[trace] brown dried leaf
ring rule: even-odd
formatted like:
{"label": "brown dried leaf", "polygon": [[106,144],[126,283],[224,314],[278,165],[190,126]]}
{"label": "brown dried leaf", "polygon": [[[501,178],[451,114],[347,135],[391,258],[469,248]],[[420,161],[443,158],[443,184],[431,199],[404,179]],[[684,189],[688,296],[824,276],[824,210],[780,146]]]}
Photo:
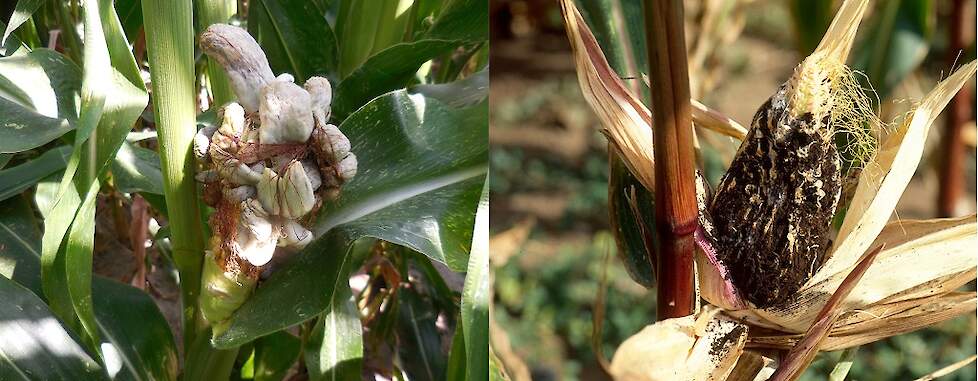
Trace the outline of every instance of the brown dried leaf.
{"label": "brown dried leaf", "polygon": [[[560,0],[566,30],[572,47],[580,86],[584,97],[602,122],[609,140],[622,152],[627,166],[639,179],[647,189],[654,190],[654,176],[653,145],[650,112],[636,95],[631,92],[618,75],[609,65],[597,41],[572,0]],[[691,100],[693,121],[698,125],[742,140],[747,131],[742,125],[719,112],[711,109],[696,100]]]}

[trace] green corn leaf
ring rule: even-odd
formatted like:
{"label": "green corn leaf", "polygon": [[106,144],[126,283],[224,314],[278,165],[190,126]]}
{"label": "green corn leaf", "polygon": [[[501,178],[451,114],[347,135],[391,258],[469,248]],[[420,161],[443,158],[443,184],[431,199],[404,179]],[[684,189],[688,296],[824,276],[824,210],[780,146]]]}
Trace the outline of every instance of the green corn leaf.
{"label": "green corn leaf", "polygon": [[284,331],[277,332],[257,340],[254,346],[254,381],[277,381],[282,380],[299,356],[301,348],[301,343],[300,339]]}
{"label": "green corn leaf", "polygon": [[488,41],[489,19],[485,0],[449,0],[444,2],[436,20],[425,36],[426,39],[458,40],[472,42]]}
{"label": "green corn leaf", "polygon": [[446,354],[441,352],[441,338],[436,325],[436,321],[438,312],[429,300],[422,297],[414,287],[400,289],[397,294],[398,314],[396,325],[397,339],[397,353],[402,369],[409,379],[430,381],[441,380],[445,379],[447,364]]}
{"label": "green corn leaf", "polygon": [[38,147],[56,139],[72,129],[78,116],[78,111],[75,105],[81,84],[81,73],[77,66],[61,54],[47,49],[38,49],[33,52],[0,58],[0,152],[18,152]]}
{"label": "green corn leaf", "polygon": [[4,277],[0,277],[0,297],[4,302],[4,308],[0,308],[0,319],[3,323],[3,328],[0,334],[0,380],[105,380],[109,379],[97,362],[93,360],[65,329],[44,303],[31,291]]}
{"label": "green corn leaf", "polygon": [[4,44],[11,33],[29,20],[31,16],[44,2],[44,0],[19,0],[16,5],[9,21],[6,27],[0,44]]}
{"label": "green corn leaf", "polygon": [[446,380],[451,381],[466,381],[466,351],[464,339],[464,334],[463,330],[456,327],[449,354],[446,375]]}
{"label": "green corn leaf", "polygon": [[367,0],[353,0],[341,2],[337,22],[338,40],[343,42],[340,46],[340,53],[339,70],[340,78],[345,78],[366,61],[370,57],[392,45],[403,41],[407,33],[407,27],[411,21],[411,16],[414,0],[371,1]]}
{"label": "green corn leaf", "polygon": [[71,152],[71,148],[67,146],[62,146],[46,151],[41,156],[10,168],[0,170],[0,178],[5,180],[0,185],[0,201],[5,200],[14,196],[33,186],[43,179],[55,173],[64,169]]}
{"label": "green corn leaf", "polygon": [[115,5],[116,13],[118,14],[120,22],[127,38],[130,41],[135,41],[138,37],[140,30],[143,26],[143,18],[140,0],[116,0]]}
{"label": "green corn leaf", "polygon": [[446,264],[454,271],[463,271],[467,266],[476,211],[485,181],[487,165],[487,101],[464,109],[451,108],[434,99],[400,90],[379,97],[350,116],[340,127],[349,138],[360,162],[357,176],[345,186],[339,200],[323,206],[325,211],[311,229],[319,237],[293,260],[275,272],[229,320],[226,331],[215,336],[214,344],[219,347],[231,347],[309,319],[328,310],[337,287],[346,287],[350,270],[359,267],[359,255],[351,255],[350,244],[360,237],[374,237],[407,247]]}
{"label": "green corn leaf", "polygon": [[[0,44],[0,57],[6,57],[26,54],[30,49],[15,35],[10,35],[7,39]],[[0,29],[6,29],[6,23],[2,20],[0,20]]]}
{"label": "green corn leaf", "polygon": [[655,230],[653,196],[628,169],[617,153],[609,153],[610,172],[609,177],[609,209],[611,228],[617,244],[617,253],[629,275],[633,280],[647,288],[655,287],[653,251]]}
{"label": "green corn leaf", "polygon": [[863,32],[866,36],[853,51],[853,69],[865,73],[880,99],[884,99],[912,72],[922,63],[930,47],[929,41],[934,29],[935,19],[935,4],[929,0],[897,0],[877,3],[877,14],[875,22]]}
{"label": "green corn leaf", "polygon": [[101,277],[95,277],[92,285],[94,297],[95,315],[102,341],[101,346],[106,371],[116,380],[176,380],[178,372],[178,357],[176,344],[167,322],[151,297],[144,292],[131,286]]}
{"label": "green corn leaf", "polygon": [[487,364],[489,341],[488,333],[489,321],[489,265],[488,261],[489,243],[489,190],[487,182],[483,189],[474,225],[470,256],[462,295],[461,308],[461,325],[464,335],[466,362],[466,379],[471,381],[485,380],[488,373]]}
{"label": "green corn leaf", "polygon": [[304,359],[311,381],[330,380],[357,379],[361,377],[363,356],[363,334],[359,314],[356,306],[352,299],[350,288],[345,284],[339,286],[333,293],[328,309],[320,317],[311,333],[304,352]]}
{"label": "green corn leaf", "polygon": [[303,0],[289,0],[283,1],[257,0],[250,5],[248,28],[266,54],[274,73],[292,73],[298,83],[302,83],[312,76],[328,76],[335,81],[338,62],[337,40],[332,29],[314,3]]}
{"label": "green corn leaf", "polygon": [[422,40],[417,42],[396,44],[372,56],[358,68],[343,80],[336,88],[332,107],[334,119],[342,120],[372,99],[389,91],[405,87],[414,77],[419,68],[426,62],[449,52],[459,46],[461,42],[441,40]]}
{"label": "green corn leaf", "polygon": [[420,93],[427,97],[436,99],[452,107],[468,107],[484,100],[488,96],[489,88],[489,71],[486,67],[477,73],[460,80],[449,83],[416,85],[409,88],[412,93]]}
{"label": "green corn leaf", "polygon": [[[42,256],[42,279],[45,293],[55,312],[66,321],[75,328],[80,328],[85,342],[94,353],[98,353],[98,334],[91,297],[92,248],[94,243],[94,227],[95,203],[100,185],[98,178],[104,174],[135,120],[144,108],[148,100],[119,21],[109,0],[85,2],[84,15],[86,29],[84,73],[82,88],[82,105],[72,156],[67,165],[54,205],[45,221]],[[79,189],[86,191],[81,203],[76,205],[74,197],[64,196]]]}
{"label": "green corn leaf", "polygon": [[[175,345],[168,324],[149,295],[130,286],[96,276],[92,284],[95,310],[95,317],[102,341],[100,347],[105,355],[105,370],[116,380],[164,379],[169,380],[175,379],[178,359]],[[40,274],[40,242],[41,234],[29,204],[21,197],[0,202],[0,245],[8,249],[0,250],[0,275],[13,280],[39,297],[43,295]],[[53,180],[37,192],[49,201],[57,190],[57,183]],[[52,379],[83,379],[66,375]],[[44,205],[51,203],[43,198],[37,204]],[[78,345],[71,342],[66,348]],[[6,379],[0,370],[0,379]]]}
{"label": "green corn leaf", "polygon": [[40,251],[37,244],[41,234],[38,228],[30,205],[24,197],[17,197],[0,202],[0,242],[5,246],[0,252],[0,275],[16,282],[22,286],[27,288],[37,295],[43,297],[40,278]]}
{"label": "green corn leaf", "polygon": [[154,151],[127,143],[122,145],[113,160],[111,168],[116,189],[121,192],[129,193],[140,192],[145,192],[159,195],[163,195],[163,177],[160,165],[159,155]]}

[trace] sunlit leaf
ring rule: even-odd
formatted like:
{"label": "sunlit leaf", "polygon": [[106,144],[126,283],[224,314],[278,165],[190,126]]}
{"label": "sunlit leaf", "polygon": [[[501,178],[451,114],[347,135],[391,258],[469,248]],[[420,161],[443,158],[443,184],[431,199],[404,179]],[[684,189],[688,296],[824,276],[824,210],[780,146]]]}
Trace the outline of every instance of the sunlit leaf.
{"label": "sunlit leaf", "polygon": [[4,277],[0,277],[0,297],[4,302],[4,308],[0,308],[0,357],[5,361],[0,361],[0,380],[108,380],[103,370],[84,350],[65,329],[44,303],[31,291]]}
{"label": "sunlit leaf", "polygon": [[39,49],[26,54],[0,58],[0,152],[19,152],[40,146],[57,138],[74,128],[74,123],[78,116],[77,102],[81,81],[81,73],[77,66],[61,54],[47,49]]}
{"label": "sunlit leaf", "polygon": [[363,353],[363,334],[358,311],[355,304],[351,298],[351,292],[349,286],[345,284],[340,286],[334,291],[330,307],[317,321],[306,345],[304,360],[311,381],[325,380],[355,379],[360,377],[362,371]]}

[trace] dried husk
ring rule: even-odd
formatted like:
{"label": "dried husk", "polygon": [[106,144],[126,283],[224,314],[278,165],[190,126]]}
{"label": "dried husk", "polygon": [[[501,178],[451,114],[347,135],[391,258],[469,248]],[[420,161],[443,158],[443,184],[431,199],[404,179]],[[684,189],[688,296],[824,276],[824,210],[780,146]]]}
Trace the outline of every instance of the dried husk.
{"label": "dried husk", "polygon": [[810,283],[816,283],[852,265],[859,254],[869,248],[890,217],[920,161],[930,126],[950,100],[975,72],[976,63],[972,61],[938,84],[921,102],[901,126],[883,137],[881,149],[863,169],[854,195],[832,251],[832,256]]}
{"label": "dried husk", "polygon": [[[568,37],[572,47],[580,87],[585,98],[599,118],[610,141],[619,149],[626,164],[631,171],[647,189],[654,190],[654,169],[651,118],[651,113],[636,95],[631,93],[608,63],[597,41],[572,0],[561,0],[562,12]],[[698,125],[741,140],[746,134],[746,129],[735,121],[709,108],[697,101],[691,100],[693,122]]]}
{"label": "dried husk", "polygon": [[[879,254],[873,267],[869,269],[863,280],[840,305],[845,310],[865,309],[874,303],[905,300],[907,295],[916,296],[951,291],[970,279],[959,274],[970,271],[978,264],[974,255],[976,244],[976,221],[973,215],[961,218],[920,221],[900,221],[889,224],[872,246],[886,245],[886,249]],[[849,271],[845,269],[816,283],[807,285],[799,292],[799,296],[786,305],[775,308],[728,311],[730,315],[746,319],[753,324],[792,333],[803,332],[810,326],[820,308],[828,299]]]}
{"label": "dried husk", "polygon": [[747,326],[718,314],[716,308],[707,306],[696,315],[663,320],[648,326],[625,341],[617,350],[612,360],[610,371],[616,380],[652,381],[679,380],[699,381],[712,380],[724,380],[733,369],[743,350],[747,335]]}

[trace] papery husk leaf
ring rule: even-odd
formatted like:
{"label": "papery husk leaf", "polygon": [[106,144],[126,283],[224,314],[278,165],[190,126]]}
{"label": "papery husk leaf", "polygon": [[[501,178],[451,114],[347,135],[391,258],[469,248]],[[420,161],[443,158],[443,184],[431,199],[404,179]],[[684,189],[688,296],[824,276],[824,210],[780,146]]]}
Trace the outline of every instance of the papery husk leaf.
{"label": "papery husk leaf", "polygon": [[851,266],[862,252],[868,249],[886,224],[919,164],[930,126],[950,100],[975,72],[977,64],[973,61],[958,70],[951,76],[937,85],[923,100],[919,106],[904,122],[901,126],[884,137],[880,148],[872,160],[863,168],[856,190],[837,238],[831,256],[806,285],[816,284]]}
{"label": "papery husk leaf", "polygon": [[[838,320],[835,326],[821,348],[824,351],[835,351],[870,343],[890,337],[911,332],[937,324],[953,318],[974,312],[978,306],[978,299],[975,292],[953,292],[926,298],[895,303],[876,304],[867,308],[849,312]],[[750,337],[747,346],[751,348],[762,347],[766,348],[787,349],[795,345],[802,334],[765,334]]]}
{"label": "papery husk leaf", "polygon": [[841,62],[845,61],[854,42],[858,26],[869,5],[869,0],[846,0],[837,12],[832,22],[826,31],[817,47],[813,53],[826,53],[831,56],[838,58]]}
{"label": "papery husk leaf", "polygon": [[[640,180],[645,187],[650,190],[654,189],[654,174],[653,145],[650,112],[636,95],[629,91],[619,76],[610,66],[601,48],[572,0],[560,0],[566,30],[573,50],[579,85],[586,100],[600,119],[608,137],[622,153],[627,166]],[[693,122],[702,127],[716,131],[722,134],[741,139],[746,135],[747,130],[737,122],[695,100],[691,100]]]}
{"label": "papery husk leaf", "polygon": [[[974,269],[978,263],[973,251],[978,243],[976,237],[978,226],[975,215],[961,218],[914,221],[899,221],[889,224],[879,235],[873,246],[885,245],[886,249],[879,255],[873,267],[868,271],[863,280],[844,301],[841,306],[845,310],[861,309],[874,303],[888,300],[893,301],[900,296],[933,294],[939,290],[950,291],[946,285],[935,281],[944,278],[956,287],[967,281],[957,274]],[[798,291],[798,296],[783,306],[761,310],[730,311],[731,316],[744,317],[754,324],[787,332],[801,333],[810,326],[818,311],[842,281],[848,271],[843,271],[814,284],[808,284]]]}
{"label": "papery husk leaf", "polygon": [[654,189],[653,146],[650,112],[635,95],[630,92],[608,63],[597,42],[572,0],[560,0],[567,33],[573,49],[579,84],[585,98],[601,121],[609,137],[622,153],[628,167],[640,180],[647,189]]}
{"label": "papery husk leaf", "polygon": [[747,326],[718,314],[716,308],[708,306],[696,315],[663,320],[648,326],[622,343],[615,354],[610,367],[610,372],[616,380],[646,381],[675,380],[703,381],[710,380],[725,380],[733,369],[743,351],[747,336]]}
{"label": "papery husk leaf", "polygon": [[748,130],[736,121],[729,117],[717,111],[712,109],[693,98],[691,101],[694,124],[700,127],[714,131],[727,136],[742,140],[746,137]]}
{"label": "papery husk leaf", "polygon": [[882,250],[881,246],[862,256],[856,267],[849,272],[827,302],[821,309],[813,324],[785,356],[775,372],[769,379],[776,381],[793,381],[799,378],[815,357],[822,347],[825,340],[831,331],[834,324],[843,311],[841,304],[859,283],[878,255]]}
{"label": "papery husk leaf", "polygon": [[734,368],[728,376],[726,381],[762,381],[767,380],[774,370],[773,365],[773,360],[751,350],[745,350],[738,360]]}

